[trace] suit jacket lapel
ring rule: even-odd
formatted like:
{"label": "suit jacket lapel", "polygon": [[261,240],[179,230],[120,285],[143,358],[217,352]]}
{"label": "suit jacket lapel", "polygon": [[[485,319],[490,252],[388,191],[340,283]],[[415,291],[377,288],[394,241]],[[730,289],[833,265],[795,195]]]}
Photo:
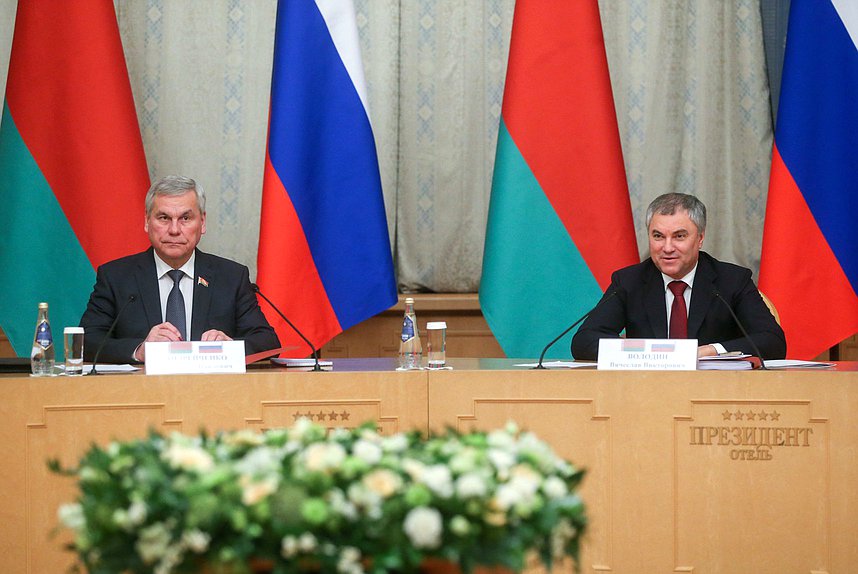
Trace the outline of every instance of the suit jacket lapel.
{"label": "suit jacket lapel", "polygon": [[149,328],[153,327],[163,321],[161,306],[158,280],[154,258],[154,250],[151,248],[140,254],[137,268],[135,272],[135,280],[137,285]]}
{"label": "suit jacket lapel", "polygon": [[715,288],[715,282],[717,275],[714,268],[704,253],[701,252],[698,262],[697,271],[695,275],[688,321],[688,334],[689,338],[697,338],[706,314],[713,302],[714,298],[713,292]]}
{"label": "suit jacket lapel", "polygon": [[648,318],[653,335],[653,338],[666,338],[668,334],[664,284],[660,271],[650,259],[650,264],[645,275],[644,296],[644,302]]}
{"label": "suit jacket lapel", "polygon": [[202,334],[207,322],[211,301],[211,288],[207,283],[213,279],[213,272],[207,254],[197,250],[194,266],[195,277],[194,278],[194,294],[191,325],[191,339],[197,341],[201,340]]}

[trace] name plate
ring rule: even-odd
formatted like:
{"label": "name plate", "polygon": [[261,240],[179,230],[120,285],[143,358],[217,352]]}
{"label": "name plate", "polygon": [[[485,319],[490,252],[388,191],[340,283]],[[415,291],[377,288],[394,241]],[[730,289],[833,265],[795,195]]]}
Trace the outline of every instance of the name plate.
{"label": "name plate", "polygon": [[698,343],[696,339],[600,339],[597,368],[603,370],[697,370],[697,353]]}
{"label": "name plate", "polygon": [[205,342],[194,341],[182,342],[145,342],[145,368],[146,374],[197,374],[220,373],[246,373],[245,358],[245,345],[243,340],[239,341],[227,341]]}

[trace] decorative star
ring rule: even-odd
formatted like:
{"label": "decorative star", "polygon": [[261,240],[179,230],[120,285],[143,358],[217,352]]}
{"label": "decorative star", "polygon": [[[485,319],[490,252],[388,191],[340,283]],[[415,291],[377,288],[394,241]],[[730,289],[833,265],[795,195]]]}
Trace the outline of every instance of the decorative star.
{"label": "decorative star", "polygon": [[747,420],[753,421],[754,419],[755,421],[756,415],[753,411],[750,411],[746,414]]}
{"label": "decorative star", "polygon": [[334,421],[337,420],[338,415],[335,411],[331,411],[328,415],[330,421]]}
{"label": "decorative star", "polygon": [[762,410],[759,414],[759,420],[763,421],[767,420],[768,414],[766,411]]}
{"label": "decorative star", "polygon": [[729,410],[725,410],[722,414],[723,420],[731,420],[732,416],[732,414]]}
{"label": "decorative star", "polygon": [[346,421],[348,421],[351,414],[344,410],[340,415],[341,420]]}
{"label": "decorative star", "polygon": [[293,417],[293,421],[297,421],[298,419],[302,418],[303,415],[299,412],[297,412],[292,415]]}
{"label": "decorative star", "polygon": [[314,414],[309,411],[303,416],[306,417],[308,420],[313,421],[314,419]]}
{"label": "decorative star", "polygon": [[326,416],[324,412],[320,411],[317,415],[317,420],[320,421],[324,421]]}
{"label": "decorative star", "polygon": [[770,414],[772,422],[773,421],[778,421],[781,414],[776,411],[774,411]]}
{"label": "decorative star", "polygon": [[743,412],[737,410],[734,414],[735,419],[738,420],[743,420],[744,418],[744,413],[741,413]]}

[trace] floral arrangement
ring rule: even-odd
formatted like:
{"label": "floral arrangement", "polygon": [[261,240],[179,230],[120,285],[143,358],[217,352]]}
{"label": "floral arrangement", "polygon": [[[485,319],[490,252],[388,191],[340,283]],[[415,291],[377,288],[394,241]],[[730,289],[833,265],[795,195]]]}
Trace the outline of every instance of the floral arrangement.
{"label": "floral arrangement", "polygon": [[80,490],[77,501],[60,507],[60,522],[75,535],[69,548],[77,553],[80,563],[89,573],[255,572],[259,569],[277,574],[314,571],[359,574],[363,572],[416,572],[424,558],[438,558],[458,563],[466,573],[478,565],[496,565],[520,572],[528,555],[537,554],[548,568],[556,560],[569,556],[577,562],[580,540],[586,524],[585,507],[575,491],[583,475],[530,432],[522,432],[512,424],[492,432],[459,433],[451,429],[427,438],[416,432],[383,436],[370,424],[351,429],[325,429],[302,418],[293,427],[259,432],[247,430],[199,436],[149,434],[148,438],[91,447],[75,469],[63,469],[55,460],[49,463],[53,471],[76,477]]}

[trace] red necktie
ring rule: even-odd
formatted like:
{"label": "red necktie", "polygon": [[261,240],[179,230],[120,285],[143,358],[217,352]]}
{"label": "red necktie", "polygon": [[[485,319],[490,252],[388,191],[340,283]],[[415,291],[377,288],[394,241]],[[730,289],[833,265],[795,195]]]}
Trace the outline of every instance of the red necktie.
{"label": "red necktie", "polygon": [[683,293],[687,287],[687,284],[681,281],[673,281],[668,284],[668,287],[674,295],[674,300],[672,304],[670,317],[669,334],[669,339],[684,339],[688,337],[687,328],[687,309]]}

